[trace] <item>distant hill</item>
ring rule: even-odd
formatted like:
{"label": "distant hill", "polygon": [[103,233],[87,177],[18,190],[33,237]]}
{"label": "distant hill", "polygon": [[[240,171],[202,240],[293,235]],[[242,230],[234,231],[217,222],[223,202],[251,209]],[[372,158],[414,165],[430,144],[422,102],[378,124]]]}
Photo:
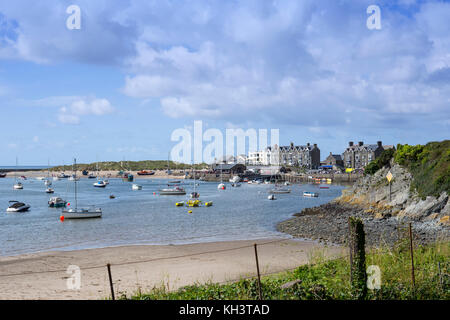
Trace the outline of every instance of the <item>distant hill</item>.
{"label": "distant hill", "polygon": [[[118,171],[122,170],[127,171],[152,170],[168,170],[168,164],[167,160],[144,160],[142,161],[121,161],[115,162],[111,161],[101,162],[96,162],[87,164],[85,163],[77,163],[77,171],[87,170],[88,171],[97,171],[97,164],[99,170],[105,170]],[[169,160],[169,168],[172,170],[177,170],[190,169],[193,167],[196,169],[201,169],[209,166],[205,163],[201,164],[195,164],[194,166],[186,164],[178,163]],[[57,166],[50,169],[52,171],[72,171],[72,165],[66,165],[64,166]]]}

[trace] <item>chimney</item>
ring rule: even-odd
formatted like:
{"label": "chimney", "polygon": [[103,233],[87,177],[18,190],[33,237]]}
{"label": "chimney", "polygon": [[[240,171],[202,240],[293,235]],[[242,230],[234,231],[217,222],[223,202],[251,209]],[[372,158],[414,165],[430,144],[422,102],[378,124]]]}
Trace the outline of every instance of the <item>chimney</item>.
{"label": "chimney", "polygon": [[294,143],[292,141],[290,144],[291,148],[295,147],[294,146]]}
{"label": "chimney", "polygon": [[358,144],[359,146],[363,146],[364,142],[363,144],[363,141],[359,141]]}
{"label": "chimney", "polygon": [[377,143],[378,147],[382,147],[382,141],[377,141]]}
{"label": "chimney", "polygon": [[317,144],[314,144],[314,148],[317,148]]}
{"label": "chimney", "polygon": [[307,147],[311,146],[310,145],[309,141],[307,144]]}
{"label": "chimney", "polygon": [[349,143],[349,147],[352,147],[354,143],[352,142],[354,141],[350,141]]}

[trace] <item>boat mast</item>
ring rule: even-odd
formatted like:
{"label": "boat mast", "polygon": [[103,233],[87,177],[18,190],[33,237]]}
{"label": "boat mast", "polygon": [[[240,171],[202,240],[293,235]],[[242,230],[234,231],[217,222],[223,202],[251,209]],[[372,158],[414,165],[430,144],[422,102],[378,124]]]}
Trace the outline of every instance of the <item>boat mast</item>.
{"label": "boat mast", "polygon": [[76,173],[76,158],[74,158],[74,163],[73,167],[74,175],[75,191],[75,209],[76,213],[78,211],[77,208],[77,184],[76,180],[77,182]]}

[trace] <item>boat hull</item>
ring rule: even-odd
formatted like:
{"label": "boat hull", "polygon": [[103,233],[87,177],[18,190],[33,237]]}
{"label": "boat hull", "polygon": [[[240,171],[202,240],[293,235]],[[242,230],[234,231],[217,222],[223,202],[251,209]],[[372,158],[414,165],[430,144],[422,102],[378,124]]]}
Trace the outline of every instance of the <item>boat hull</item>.
{"label": "boat hull", "polygon": [[63,210],[62,215],[64,218],[65,219],[77,219],[96,218],[101,218],[102,214],[102,212],[100,211],[80,211],[74,212],[64,211]]}

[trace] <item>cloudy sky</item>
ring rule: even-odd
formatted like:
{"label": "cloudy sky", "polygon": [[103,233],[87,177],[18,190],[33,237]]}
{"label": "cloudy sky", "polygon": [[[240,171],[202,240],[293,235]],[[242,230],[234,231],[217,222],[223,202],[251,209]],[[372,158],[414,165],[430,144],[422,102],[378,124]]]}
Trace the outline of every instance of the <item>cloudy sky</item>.
{"label": "cloudy sky", "polygon": [[[38,3],[20,0],[0,2],[0,165],[14,165],[17,156],[21,165],[58,164],[69,163],[74,156],[79,161],[165,159],[176,142],[170,141],[171,133],[178,128],[192,129],[194,120],[202,120],[204,129],[215,128],[223,131],[227,128],[279,129],[281,144],[319,143],[323,159],[329,152],[341,153],[349,141],[417,144],[450,138],[450,1],[353,1],[289,0],[267,1],[218,1],[146,0],[46,1]],[[67,29],[67,8],[72,4],[79,6],[81,13],[80,29]],[[381,29],[368,29],[369,5],[380,7]]]}

